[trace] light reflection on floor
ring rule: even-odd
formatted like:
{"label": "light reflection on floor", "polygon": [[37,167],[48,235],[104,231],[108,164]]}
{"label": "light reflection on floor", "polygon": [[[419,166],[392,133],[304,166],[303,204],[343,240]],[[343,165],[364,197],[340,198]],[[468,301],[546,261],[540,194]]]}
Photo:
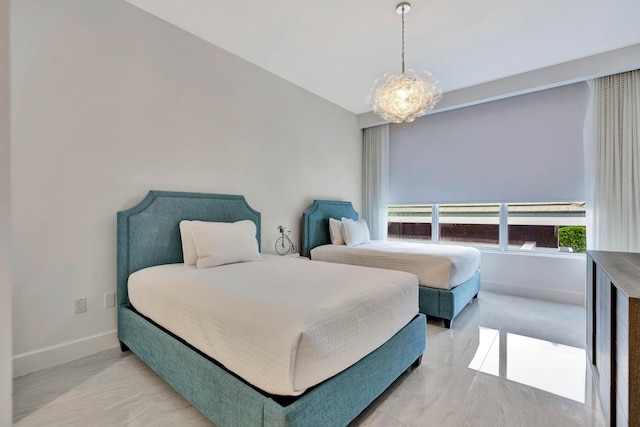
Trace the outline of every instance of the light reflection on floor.
{"label": "light reflection on floor", "polygon": [[468,368],[520,383],[580,402],[585,403],[586,365],[586,350],[574,347],[488,328],[479,327],[479,343],[474,357]]}

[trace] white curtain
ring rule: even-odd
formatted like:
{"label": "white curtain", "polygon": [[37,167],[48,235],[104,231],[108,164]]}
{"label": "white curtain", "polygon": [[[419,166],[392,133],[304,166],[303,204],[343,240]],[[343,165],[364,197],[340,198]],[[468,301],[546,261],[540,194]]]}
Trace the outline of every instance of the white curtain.
{"label": "white curtain", "polygon": [[366,220],[369,227],[371,239],[384,241],[387,237],[388,203],[389,173],[389,124],[364,129],[363,134],[363,204],[361,217]]}
{"label": "white curtain", "polygon": [[640,252],[640,70],[628,72],[596,79],[594,87],[594,100],[593,201],[592,249],[618,251]]}
{"label": "white curtain", "polygon": [[586,245],[587,249],[596,249],[594,238],[595,228],[594,213],[594,187],[595,183],[594,160],[594,143],[595,139],[594,132],[594,92],[595,82],[589,79],[588,83],[590,90],[590,95],[586,111],[583,129],[583,141],[585,180],[585,198],[586,210],[585,214],[586,224]]}

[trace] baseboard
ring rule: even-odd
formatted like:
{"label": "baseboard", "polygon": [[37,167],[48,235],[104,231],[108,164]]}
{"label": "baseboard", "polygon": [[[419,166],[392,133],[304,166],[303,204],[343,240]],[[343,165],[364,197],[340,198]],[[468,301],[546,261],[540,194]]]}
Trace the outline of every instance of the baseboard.
{"label": "baseboard", "polygon": [[117,330],[113,330],[107,332],[60,344],[29,352],[13,356],[13,377],[19,376],[91,355],[106,350],[116,347],[120,344],[117,337]]}
{"label": "baseboard", "polygon": [[565,303],[584,306],[585,304],[585,297],[584,293],[553,289],[525,286],[482,280],[481,287],[482,290],[516,296],[526,297]]}

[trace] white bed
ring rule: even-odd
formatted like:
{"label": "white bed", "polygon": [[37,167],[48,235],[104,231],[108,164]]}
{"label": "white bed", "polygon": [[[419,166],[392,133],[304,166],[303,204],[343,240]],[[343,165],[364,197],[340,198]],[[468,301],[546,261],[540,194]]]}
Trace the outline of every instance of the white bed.
{"label": "white bed", "polygon": [[370,237],[366,221],[359,219],[359,215],[350,202],[325,200],[316,200],[303,214],[303,224],[301,244],[301,255],[308,256],[313,260],[319,260],[407,271],[419,275],[419,311],[427,315],[443,319],[445,327],[450,328],[453,320],[478,294],[480,287],[480,252],[474,248],[463,246],[433,245],[408,242],[375,242],[370,246]]}
{"label": "white bed", "polygon": [[237,263],[203,269],[181,264],[162,265],[143,269],[130,275],[128,283],[129,299],[136,310],[214,359],[251,384],[271,394],[295,396],[351,366],[395,335],[418,314],[418,281],[416,275],[403,272],[310,261],[262,254],[263,261]]}
{"label": "white bed", "polygon": [[373,240],[366,243],[351,247],[344,245],[327,244],[316,247],[310,251],[312,260],[364,266],[410,272],[417,275],[420,285],[440,289],[452,289],[470,279],[480,266],[480,252],[475,248],[463,246],[454,246],[392,241]]}

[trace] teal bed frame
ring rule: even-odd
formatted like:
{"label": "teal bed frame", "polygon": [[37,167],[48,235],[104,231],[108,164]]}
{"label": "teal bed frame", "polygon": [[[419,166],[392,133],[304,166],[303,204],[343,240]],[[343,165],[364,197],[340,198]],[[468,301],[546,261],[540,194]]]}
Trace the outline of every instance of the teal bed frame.
{"label": "teal bed frame", "polygon": [[[480,288],[480,271],[478,270],[465,282],[450,290],[437,289],[419,285],[419,310],[426,315],[443,319],[445,327],[451,328],[453,320],[466,306],[472,299],[476,297]],[[321,245],[330,244],[329,227],[328,223],[330,217],[339,220],[343,217],[358,220],[359,214],[353,207],[351,202],[345,201],[315,200],[309,208],[303,214],[303,224],[301,248],[301,255],[311,258],[310,251],[314,248]]]}
{"label": "teal bed frame", "polygon": [[117,213],[117,278],[118,334],[122,350],[130,350],[134,353],[208,418],[219,426],[257,426],[280,427],[313,426],[345,426],[355,418],[403,373],[419,365],[426,343],[425,315],[420,314],[388,341],[352,366],[296,397],[272,396],[254,387],[207,356],[137,312],[128,299],[127,284],[129,275],[143,268],[156,265],[183,262],[179,225],[181,219],[229,222],[248,219],[254,221],[257,227],[257,238],[260,245],[260,214],[249,206],[243,196],[197,193],[150,191],[142,201],[130,209]]}

